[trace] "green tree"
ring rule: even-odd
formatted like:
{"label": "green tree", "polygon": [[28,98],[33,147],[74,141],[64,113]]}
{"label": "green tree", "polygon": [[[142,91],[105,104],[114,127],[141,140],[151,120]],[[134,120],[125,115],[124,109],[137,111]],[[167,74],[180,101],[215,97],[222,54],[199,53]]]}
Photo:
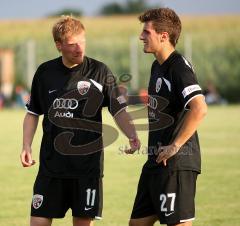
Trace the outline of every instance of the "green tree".
{"label": "green tree", "polygon": [[119,14],[123,14],[124,12],[124,7],[118,3],[111,3],[109,4],[108,4],[104,6],[103,7],[100,11],[100,14],[103,15],[108,15]]}
{"label": "green tree", "polygon": [[107,4],[100,10],[100,14],[102,15],[106,15],[123,14],[133,14],[142,12],[150,8],[151,7],[147,4],[146,0],[126,0],[128,1],[124,4],[114,3]]}
{"label": "green tree", "polygon": [[125,13],[129,14],[140,13],[148,9],[149,7],[146,2],[145,0],[128,0],[126,4],[125,11]]}

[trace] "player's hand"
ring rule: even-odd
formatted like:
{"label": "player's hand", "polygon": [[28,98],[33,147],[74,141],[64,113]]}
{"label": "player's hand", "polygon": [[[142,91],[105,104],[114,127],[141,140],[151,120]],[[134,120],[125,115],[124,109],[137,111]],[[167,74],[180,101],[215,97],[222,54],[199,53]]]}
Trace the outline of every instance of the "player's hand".
{"label": "player's hand", "polygon": [[140,149],[141,145],[141,143],[139,139],[138,138],[137,136],[136,138],[130,139],[129,138],[130,149],[126,149],[125,152],[127,154],[133,154],[135,151]]}
{"label": "player's hand", "polygon": [[181,147],[174,144],[172,144],[167,146],[162,146],[159,148],[159,152],[158,156],[156,160],[156,162],[160,164],[162,161],[165,167],[167,164],[167,160],[177,153]]}
{"label": "player's hand", "polygon": [[36,163],[35,160],[32,159],[31,150],[31,148],[27,148],[29,149],[23,149],[20,155],[20,159],[23,166],[24,167],[29,167],[35,164]]}

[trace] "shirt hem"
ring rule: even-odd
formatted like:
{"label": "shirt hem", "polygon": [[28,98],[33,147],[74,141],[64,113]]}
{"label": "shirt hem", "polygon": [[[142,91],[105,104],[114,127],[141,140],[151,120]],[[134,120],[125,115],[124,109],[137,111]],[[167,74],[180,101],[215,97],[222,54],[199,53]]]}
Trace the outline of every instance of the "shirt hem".
{"label": "shirt hem", "polygon": [[[169,171],[193,171],[199,173],[197,174],[201,174],[201,169],[193,168],[195,167],[168,167],[166,166]],[[150,173],[157,173],[165,166],[148,166],[144,165],[143,167],[143,171],[146,171]]]}
{"label": "shirt hem", "polygon": [[31,114],[36,116],[40,116],[40,114],[38,114],[27,109],[27,112]]}
{"label": "shirt hem", "polygon": [[192,97],[185,103],[184,108],[184,109],[188,110],[190,108],[187,108],[188,103],[196,97],[199,96],[205,96],[202,94],[197,94]]}

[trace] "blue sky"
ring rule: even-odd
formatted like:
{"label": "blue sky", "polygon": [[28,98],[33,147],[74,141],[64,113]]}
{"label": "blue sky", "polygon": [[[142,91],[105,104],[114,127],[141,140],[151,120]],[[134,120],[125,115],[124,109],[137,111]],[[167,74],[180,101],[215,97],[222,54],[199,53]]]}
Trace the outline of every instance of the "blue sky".
{"label": "blue sky", "polygon": [[[0,0],[0,19],[25,19],[38,18],[43,17],[48,14],[67,7],[70,8],[81,9],[85,15],[95,15],[104,4],[115,1],[115,2],[122,3],[126,2],[128,0],[90,0],[86,1],[80,0]],[[240,14],[240,0],[147,0],[150,5],[157,5],[160,3],[164,5],[174,9],[177,13],[182,14]]]}

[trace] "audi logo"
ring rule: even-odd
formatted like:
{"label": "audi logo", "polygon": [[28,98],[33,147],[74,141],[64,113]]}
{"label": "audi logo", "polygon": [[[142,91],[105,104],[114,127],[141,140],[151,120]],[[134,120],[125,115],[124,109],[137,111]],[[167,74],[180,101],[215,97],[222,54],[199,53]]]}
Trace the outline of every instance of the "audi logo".
{"label": "audi logo", "polygon": [[77,100],[72,98],[73,99],[70,99],[58,98],[54,100],[53,105],[53,109],[76,109],[78,106],[78,102]]}

